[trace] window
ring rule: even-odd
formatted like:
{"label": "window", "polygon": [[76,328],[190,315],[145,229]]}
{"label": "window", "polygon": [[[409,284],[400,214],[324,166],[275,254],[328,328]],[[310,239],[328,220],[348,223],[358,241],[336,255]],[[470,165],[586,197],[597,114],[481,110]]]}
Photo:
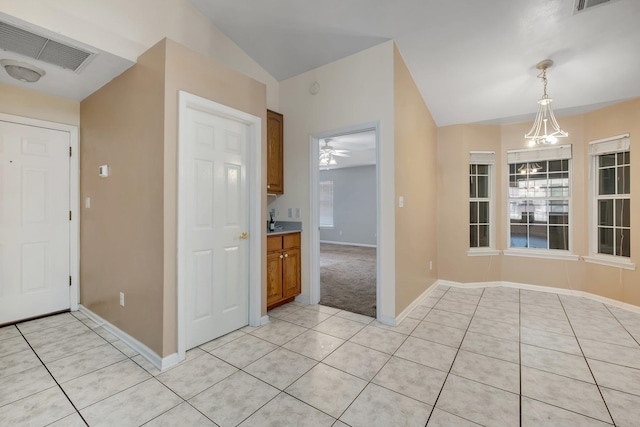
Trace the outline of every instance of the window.
{"label": "window", "polygon": [[508,196],[509,232],[509,247],[513,249],[557,250],[569,251],[570,247],[569,243],[570,221],[570,171],[571,145],[508,152],[509,181]]}
{"label": "window", "polygon": [[630,225],[631,206],[630,201],[630,152],[628,135],[591,142],[589,146],[589,150],[592,157],[592,167],[594,172],[593,195],[595,211],[593,217],[595,224],[595,247],[591,250],[596,254],[626,258],[630,258]]}
{"label": "window", "polygon": [[492,168],[495,161],[495,152],[470,152],[469,179],[470,179],[469,196],[469,246],[471,250],[491,248],[493,245],[491,218],[493,213],[492,202]]}
{"label": "window", "polygon": [[334,226],[333,203],[333,181],[320,181],[319,198],[319,223],[320,227],[332,228]]}

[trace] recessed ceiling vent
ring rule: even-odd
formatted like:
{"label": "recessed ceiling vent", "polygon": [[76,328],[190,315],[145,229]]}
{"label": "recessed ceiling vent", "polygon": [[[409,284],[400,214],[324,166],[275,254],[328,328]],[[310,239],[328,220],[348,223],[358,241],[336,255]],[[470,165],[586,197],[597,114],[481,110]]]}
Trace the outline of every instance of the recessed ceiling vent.
{"label": "recessed ceiling vent", "polygon": [[574,14],[576,14],[586,10],[590,8],[612,2],[617,0],[575,0]]}
{"label": "recessed ceiling vent", "polygon": [[94,54],[85,50],[80,49],[69,44],[54,40],[17,27],[4,22],[0,22],[0,49],[9,51],[67,69],[77,72],[81,71],[84,65],[88,63]]}

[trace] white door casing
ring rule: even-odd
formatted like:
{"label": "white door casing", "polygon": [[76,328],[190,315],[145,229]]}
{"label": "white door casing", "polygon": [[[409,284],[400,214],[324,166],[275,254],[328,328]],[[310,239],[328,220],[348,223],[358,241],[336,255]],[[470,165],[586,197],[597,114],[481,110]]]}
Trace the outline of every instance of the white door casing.
{"label": "white door casing", "polygon": [[42,315],[66,309],[77,309],[78,299],[77,279],[70,284],[70,278],[77,278],[77,220],[69,217],[71,211],[77,212],[77,161],[70,158],[70,147],[77,149],[77,128],[7,115],[0,115],[0,324]]}
{"label": "white door casing", "polygon": [[260,287],[259,236],[257,225],[260,217],[259,203],[255,207],[256,178],[259,179],[259,166],[256,172],[254,156],[260,158],[261,119],[190,94],[180,92],[178,246],[178,360],[183,359],[186,350],[251,323],[260,323]]}

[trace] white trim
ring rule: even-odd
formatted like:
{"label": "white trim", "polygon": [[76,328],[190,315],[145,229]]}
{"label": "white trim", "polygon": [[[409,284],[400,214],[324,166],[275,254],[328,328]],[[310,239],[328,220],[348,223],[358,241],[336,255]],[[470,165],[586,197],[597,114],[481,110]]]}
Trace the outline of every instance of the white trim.
{"label": "white trim", "polygon": [[[270,323],[270,317],[267,315],[260,317],[260,322],[259,326],[262,326],[268,324],[266,323]],[[254,326],[253,324],[252,326]]]}
{"label": "white trim", "polygon": [[467,252],[467,256],[475,257],[478,256],[496,256],[501,254],[502,252],[499,250],[492,249],[488,248],[470,248]]}
{"label": "white trim", "polygon": [[559,295],[565,295],[582,297],[627,310],[636,313],[640,313],[640,306],[630,304],[593,294],[588,292],[570,289],[543,286],[510,282],[465,283],[442,280],[438,280],[437,284],[453,287],[462,288],[504,287],[513,288],[558,294]]}
{"label": "white trim", "polygon": [[295,301],[308,305],[311,305],[310,298],[311,297],[302,294],[295,296]]}
{"label": "white trim", "polygon": [[364,247],[369,247],[374,248],[378,247],[376,245],[366,244],[356,243],[344,242],[332,241],[320,240],[320,243],[334,244],[337,245],[353,246]]}
{"label": "white trim", "polygon": [[179,91],[179,106],[178,113],[179,117],[178,138],[178,211],[177,292],[178,356],[179,361],[184,360],[186,353],[186,336],[185,331],[186,299],[186,261],[184,251],[186,227],[186,191],[185,166],[181,163],[186,156],[186,145],[183,141],[187,140],[187,108],[193,108],[219,116],[242,122],[248,126],[247,161],[246,167],[249,205],[249,312],[248,324],[252,326],[258,326],[262,325],[261,309],[262,287],[262,236],[264,229],[262,218],[262,122],[261,118],[183,91]]}
{"label": "white trim", "polygon": [[[377,220],[376,231],[376,247],[380,248],[380,241],[382,235],[381,224],[381,208],[380,153],[380,122],[376,121],[309,135],[310,148],[309,153],[309,212],[310,230],[308,234],[309,238],[309,251],[310,256],[309,281],[310,287],[308,296],[300,295],[295,299],[301,301],[308,298],[309,304],[318,304],[320,300],[320,278],[319,253],[320,248],[319,205],[318,201],[319,197],[319,172],[318,163],[320,139],[373,130],[375,134],[376,146],[376,216]],[[377,250],[376,258],[376,299],[378,320],[384,323],[382,318],[381,311],[382,304],[381,299],[382,294],[381,287],[381,251]]]}
{"label": "white trim", "polygon": [[528,249],[507,249],[503,250],[503,254],[507,256],[528,257],[532,258],[551,259],[562,260],[575,261],[579,260],[580,256],[565,251],[555,250],[549,250],[539,251]]}
{"label": "white trim", "polygon": [[70,311],[77,311],[80,300],[80,227],[80,174],[79,169],[80,151],[79,130],[77,126],[59,123],[0,113],[0,120],[12,123],[49,129],[67,132],[69,133],[69,141],[72,151],[72,155],[69,161],[69,208],[72,212],[72,218],[70,222],[69,234],[69,273],[72,279],[71,287],[69,287],[70,297]]}
{"label": "white trim", "polygon": [[596,255],[594,256],[582,256],[582,258],[585,262],[602,265],[613,267],[621,268],[629,270],[636,270],[636,264],[630,261],[625,261],[624,257],[620,257],[601,255]]}
{"label": "white trim", "polygon": [[495,165],[496,161],[496,155],[495,151],[469,151],[469,164]]}
{"label": "white trim", "polygon": [[571,144],[547,147],[541,147],[530,149],[507,150],[507,163],[509,164],[542,161],[547,161],[571,159],[572,157],[572,145]]}
{"label": "white trim", "polygon": [[596,156],[624,151],[629,151],[630,149],[629,133],[615,136],[592,141],[589,142],[589,156]]}
{"label": "white trim", "polygon": [[396,326],[400,324],[411,312],[414,309],[424,301],[429,296],[432,291],[436,289],[438,285],[438,280],[432,284],[418,297],[398,315],[394,320],[393,318],[383,319],[390,323],[383,322],[380,318],[378,321],[385,324],[392,326]]}
{"label": "white trim", "polygon": [[174,353],[164,358],[163,358],[150,348],[138,340],[104,319],[100,316],[82,305],[79,305],[79,311],[125,343],[129,347],[141,355],[150,362],[153,366],[162,371],[167,369],[179,363],[180,359],[178,353]]}

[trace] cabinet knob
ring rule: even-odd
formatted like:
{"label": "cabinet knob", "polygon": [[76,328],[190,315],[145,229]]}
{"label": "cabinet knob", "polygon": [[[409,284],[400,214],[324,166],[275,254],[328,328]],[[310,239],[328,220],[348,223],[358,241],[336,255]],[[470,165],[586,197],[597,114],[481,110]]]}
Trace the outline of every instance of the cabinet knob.
{"label": "cabinet knob", "polygon": [[287,255],[285,252],[284,257],[288,257],[288,253]]}
{"label": "cabinet knob", "polygon": [[267,185],[267,189],[270,189],[270,185],[268,183]]}
{"label": "cabinet knob", "polygon": [[279,258],[281,259],[285,257],[281,254]]}

